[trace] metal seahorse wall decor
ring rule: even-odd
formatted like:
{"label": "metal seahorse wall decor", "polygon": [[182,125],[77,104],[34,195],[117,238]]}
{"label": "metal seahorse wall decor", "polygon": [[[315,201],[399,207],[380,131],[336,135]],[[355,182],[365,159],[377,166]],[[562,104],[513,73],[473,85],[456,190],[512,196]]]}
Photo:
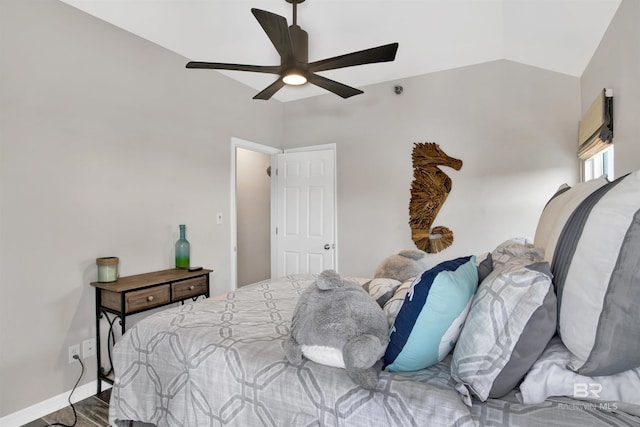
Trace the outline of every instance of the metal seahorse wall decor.
{"label": "metal seahorse wall decor", "polygon": [[410,219],[409,223],[412,231],[412,239],[418,248],[428,253],[437,253],[450,246],[453,242],[453,232],[445,226],[432,227],[434,220],[444,203],[452,187],[451,178],[441,170],[439,166],[447,166],[457,170],[461,169],[463,162],[449,156],[435,143],[415,143],[412,154],[414,180],[411,186],[411,198],[409,207]]}

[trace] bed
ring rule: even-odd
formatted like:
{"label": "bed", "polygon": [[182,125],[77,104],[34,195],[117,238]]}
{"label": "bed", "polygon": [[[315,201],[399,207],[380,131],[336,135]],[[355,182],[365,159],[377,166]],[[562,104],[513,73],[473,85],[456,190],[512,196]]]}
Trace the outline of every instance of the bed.
{"label": "bed", "polygon": [[582,402],[560,399],[534,406],[519,404],[514,392],[507,399],[493,400],[467,407],[456,392],[450,373],[450,356],[435,366],[410,374],[382,372],[377,390],[370,392],[356,386],[343,370],[322,365],[306,360],[297,368],[285,361],[282,345],[289,333],[289,324],[298,295],[313,282],[314,276],[291,276],[277,280],[258,283],[227,294],[222,298],[206,300],[159,312],[141,321],[123,336],[114,350],[114,368],[118,376],[111,395],[110,418],[113,425],[126,426],[131,419],[161,426],[306,426],[310,425],[343,426],[398,426],[549,425],[549,420],[554,420],[554,425],[612,425],[629,426],[640,421],[624,413],[604,413],[596,407],[585,407]]}
{"label": "bed", "polygon": [[[597,286],[616,282],[610,276],[624,276],[627,289],[622,303],[633,309],[616,319],[615,330],[623,329],[625,344],[619,348],[614,336],[592,338],[592,354],[600,351],[597,346],[607,346],[611,356],[638,350],[640,333],[637,305],[640,301],[637,248],[640,241],[640,208],[629,208],[631,219],[621,220],[620,227],[607,215],[606,237],[599,237],[592,220],[617,200],[628,206],[640,201],[640,173],[628,179],[571,188],[562,187],[545,208],[538,227],[536,239],[543,249],[553,272],[555,290],[558,294],[558,329],[562,334],[562,340],[556,335],[530,369],[526,379],[503,397],[480,399],[460,394],[459,380],[451,376],[460,360],[454,351],[436,364],[415,372],[382,372],[376,388],[370,391],[356,386],[342,369],[321,365],[305,359],[299,367],[289,364],[284,357],[283,344],[290,332],[289,327],[298,296],[315,281],[315,275],[294,275],[250,285],[223,295],[158,312],[142,320],[124,334],[114,348],[113,360],[116,376],[109,409],[109,421],[116,426],[128,426],[130,419],[159,426],[551,426],[640,426],[640,405],[634,404],[640,382],[640,364],[633,353],[613,362],[620,366],[634,366],[638,369],[623,369],[623,373],[599,376],[583,387],[572,393],[554,391],[568,382],[563,375],[578,375],[564,366],[577,360],[562,342],[571,343],[572,316],[578,319],[580,337],[588,336],[588,319],[603,317],[582,307],[582,313],[573,313],[575,306],[585,307],[584,302],[572,300],[595,294],[614,300],[620,292],[610,295],[606,288],[601,292],[575,291],[576,280],[584,287],[584,275],[599,276],[580,262],[581,253],[593,249],[593,240],[605,242],[617,227],[626,229],[616,237],[624,242],[615,244],[620,253],[612,258],[616,267],[606,272],[608,279],[597,277]],[[555,230],[565,228],[576,216],[581,218],[580,232],[562,233]],[[573,215],[586,199],[591,206],[587,215]],[[582,367],[572,367],[586,375],[593,361],[587,360]],[[607,302],[593,310],[609,311]],[[362,285],[369,278],[350,278]],[[630,259],[631,268],[618,269]],[[606,325],[596,324],[600,333]],[[528,387],[533,380],[537,387]]]}

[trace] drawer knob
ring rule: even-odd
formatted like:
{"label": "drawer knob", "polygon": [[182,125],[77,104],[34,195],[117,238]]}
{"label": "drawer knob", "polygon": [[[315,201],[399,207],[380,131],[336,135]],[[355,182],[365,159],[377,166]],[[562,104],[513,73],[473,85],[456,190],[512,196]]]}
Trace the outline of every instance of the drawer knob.
{"label": "drawer knob", "polygon": [[189,290],[194,290],[195,288],[194,284],[193,286],[192,284],[190,287],[189,285]]}
{"label": "drawer knob", "polygon": [[150,295],[152,296],[148,296],[147,301],[151,302],[152,301],[154,300],[154,296]]}

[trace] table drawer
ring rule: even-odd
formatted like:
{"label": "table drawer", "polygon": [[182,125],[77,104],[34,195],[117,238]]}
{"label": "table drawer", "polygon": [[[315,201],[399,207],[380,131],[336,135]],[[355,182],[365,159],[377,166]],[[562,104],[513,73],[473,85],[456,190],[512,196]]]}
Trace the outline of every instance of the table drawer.
{"label": "table drawer", "polygon": [[172,289],[173,301],[179,301],[191,297],[200,296],[198,295],[206,294],[208,289],[207,280],[206,276],[201,276],[172,283]]}
{"label": "table drawer", "polygon": [[170,302],[170,284],[162,285],[126,293],[125,298],[125,313],[129,313],[141,311],[158,306],[166,304]]}

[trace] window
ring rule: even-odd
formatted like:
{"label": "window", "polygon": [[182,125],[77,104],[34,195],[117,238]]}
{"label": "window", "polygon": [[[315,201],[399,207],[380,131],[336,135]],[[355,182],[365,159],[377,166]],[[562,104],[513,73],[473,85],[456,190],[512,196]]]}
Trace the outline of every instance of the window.
{"label": "window", "polygon": [[603,89],[598,95],[582,118],[579,124],[578,139],[579,144],[578,157],[581,162],[581,172],[583,182],[605,175],[609,181],[614,180],[613,158],[613,89]]}
{"label": "window", "polygon": [[597,178],[604,174],[610,181],[614,179],[614,149],[612,144],[607,148],[599,152],[587,159],[582,161],[582,177],[584,182]]}

